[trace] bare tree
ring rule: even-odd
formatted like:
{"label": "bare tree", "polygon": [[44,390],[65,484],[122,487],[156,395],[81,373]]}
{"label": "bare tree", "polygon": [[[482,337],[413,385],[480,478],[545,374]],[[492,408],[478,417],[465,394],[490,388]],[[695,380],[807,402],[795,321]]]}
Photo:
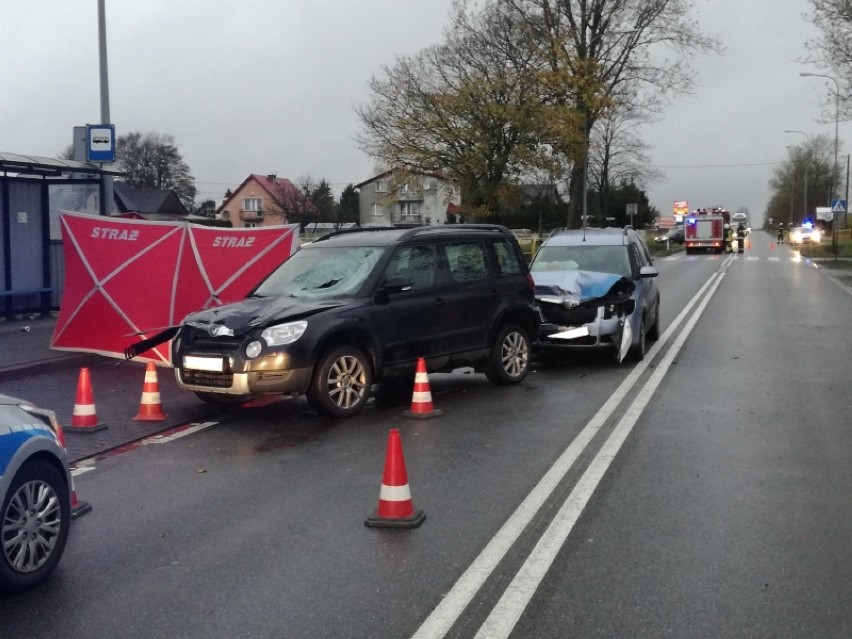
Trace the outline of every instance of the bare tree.
{"label": "bare tree", "polygon": [[[604,112],[618,102],[620,96],[650,88],[659,99],[674,94],[681,94],[691,89],[695,77],[687,63],[687,55],[697,52],[721,50],[716,39],[701,32],[692,17],[693,3],[689,0],[497,0],[510,11],[514,23],[524,24],[542,44],[542,49],[555,75],[566,79],[564,90],[553,94],[580,114],[578,137],[587,141],[595,124]],[[573,148],[573,167],[571,172],[569,205],[575,220],[579,217],[579,206],[585,186],[584,145]]]}
{"label": "bare tree", "polygon": [[[776,168],[769,184],[772,194],[763,218],[781,221],[801,221],[803,216],[814,211],[817,206],[826,206],[830,199],[832,180],[834,144],[833,137],[825,135],[817,135],[804,144],[789,147],[787,161]],[[805,188],[807,188],[807,198],[805,199]]]}
{"label": "bare tree", "polygon": [[465,0],[458,1],[443,44],[425,49],[413,57],[399,58],[393,67],[383,69],[383,77],[370,80],[371,102],[356,110],[365,131],[358,138],[362,149],[385,164],[415,172],[439,171],[459,181],[466,209],[486,215],[498,209],[500,187],[523,173],[528,168],[551,160],[542,149],[541,141],[562,147],[570,146],[565,138],[576,133],[576,114],[549,99],[549,85],[564,86],[567,80],[556,81],[553,70],[542,63],[540,45],[523,24],[514,23],[500,2],[488,3],[481,12],[468,11]]}
{"label": "bare tree", "polygon": [[599,120],[591,133],[589,155],[588,180],[598,195],[598,210],[605,213],[608,209],[608,196],[611,184],[628,183],[640,185],[662,177],[661,172],[651,166],[647,152],[649,145],[643,141],[637,129],[652,120],[651,112],[639,98],[621,101],[617,107],[609,109]]}
{"label": "bare tree", "polygon": [[[840,85],[841,95],[849,95],[852,90],[852,2],[848,0],[810,0],[813,10],[808,19],[821,31],[820,37],[810,40],[806,44],[809,54],[804,61],[815,65],[834,74]],[[844,119],[852,118],[852,109],[846,101],[840,101]],[[835,103],[832,99],[826,109],[832,113],[825,120],[833,120]]]}
{"label": "bare tree", "polygon": [[316,209],[311,200],[311,194],[316,185],[310,176],[304,176],[298,179],[298,185],[285,178],[280,178],[276,176],[270,176],[271,188],[271,206],[263,212],[265,218],[271,218],[278,223],[299,223],[303,227],[312,221],[316,221]]}

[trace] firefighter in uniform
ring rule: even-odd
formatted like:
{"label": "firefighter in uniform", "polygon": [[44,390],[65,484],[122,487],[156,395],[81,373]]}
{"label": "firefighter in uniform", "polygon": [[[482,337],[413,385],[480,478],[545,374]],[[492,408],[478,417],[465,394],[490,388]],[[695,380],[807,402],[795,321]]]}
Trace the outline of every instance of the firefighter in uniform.
{"label": "firefighter in uniform", "polygon": [[733,253],[733,247],[732,245],[734,232],[730,225],[726,223],[724,226],[724,249],[725,253]]}
{"label": "firefighter in uniform", "polygon": [[778,226],[777,231],[777,241],[780,245],[784,243],[784,237],[785,227],[784,223],[780,223]]}
{"label": "firefighter in uniform", "polygon": [[738,253],[744,253],[746,232],[745,228],[743,223],[739,223],[736,231],[738,246]]}

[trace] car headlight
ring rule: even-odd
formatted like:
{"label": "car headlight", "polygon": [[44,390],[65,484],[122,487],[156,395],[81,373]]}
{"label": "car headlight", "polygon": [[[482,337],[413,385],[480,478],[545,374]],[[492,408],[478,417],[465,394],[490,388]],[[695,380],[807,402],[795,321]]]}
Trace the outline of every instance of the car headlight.
{"label": "car headlight", "polygon": [[259,356],[262,351],[263,347],[263,343],[259,340],[254,340],[248,344],[245,349],[245,354],[248,359],[253,359]]}
{"label": "car headlight", "polygon": [[264,330],[260,335],[269,346],[279,346],[292,343],[299,339],[304,333],[308,325],[308,321],[298,321],[294,322],[290,322],[270,327]]}

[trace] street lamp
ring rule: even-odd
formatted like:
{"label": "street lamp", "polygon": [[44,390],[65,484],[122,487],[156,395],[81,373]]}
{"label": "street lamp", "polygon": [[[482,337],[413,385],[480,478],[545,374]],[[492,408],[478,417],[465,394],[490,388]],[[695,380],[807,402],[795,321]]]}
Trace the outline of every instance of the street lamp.
{"label": "street lamp", "polygon": [[835,134],[834,165],[831,180],[831,187],[829,195],[829,205],[831,204],[831,200],[834,195],[835,181],[837,173],[838,144],[839,114],[839,108],[840,88],[838,80],[832,76],[807,72],[802,72],[798,75],[802,77],[819,77],[831,80],[835,85]]}
{"label": "street lamp", "polygon": [[[799,130],[785,130],[784,133],[798,133],[804,135],[806,139],[804,175],[803,213],[803,220],[808,217],[807,204],[808,180],[808,163],[809,157],[810,139],[807,133]],[[792,213],[790,221],[792,223]],[[792,204],[791,209],[792,211]]]}

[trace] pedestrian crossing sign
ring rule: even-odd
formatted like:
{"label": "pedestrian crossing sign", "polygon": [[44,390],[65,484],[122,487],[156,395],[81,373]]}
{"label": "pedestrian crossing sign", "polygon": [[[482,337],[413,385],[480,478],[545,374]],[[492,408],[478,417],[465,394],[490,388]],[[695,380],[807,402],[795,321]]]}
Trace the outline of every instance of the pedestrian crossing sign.
{"label": "pedestrian crossing sign", "polygon": [[846,201],[842,199],[837,199],[832,201],[832,208],[831,206],[832,213],[846,213]]}

